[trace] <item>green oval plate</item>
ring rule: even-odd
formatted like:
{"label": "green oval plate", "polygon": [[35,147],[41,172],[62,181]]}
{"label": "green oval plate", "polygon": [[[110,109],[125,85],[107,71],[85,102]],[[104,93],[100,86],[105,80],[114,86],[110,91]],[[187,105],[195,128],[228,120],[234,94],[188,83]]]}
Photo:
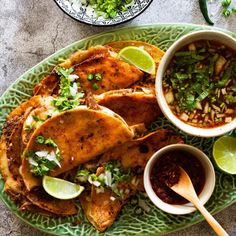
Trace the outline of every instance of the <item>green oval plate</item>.
{"label": "green oval plate", "polygon": [[[110,32],[93,36],[76,42],[57,52],[40,63],[25,73],[7,89],[0,99],[0,128],[1,128],[7,116],[13,108],[17,106],[31,96],[33,85],[41,80],[45,75],[49,73],[52,69],[60,60],[65,58],[78,49],[84,49],[94,45],[107,43],[112,41],[133,39],[134,40],[141,40],[156,45],[162,49],[165,50],[175,41],[180,37],[192,31],[208,29],[215,29],[210,27],[204,26],[184,24],[157,24],[153,25],[137,26],[120,29]],[[157,235],[172,232],[194,224],[202,220],[202,218],[198,212],[183,216],[179,216],[167,214],[158,209],[149,201],[145,195],[140,193],[125,205],[116,222],[103,234],[112,236],[121,235]],[[8,196],[3,192],[4,184],[3,180],[0,180],[0,197],[9,209],[25,222],[42,231],[56,235],[103,235],[94,229],[80,210],[77,216],[63,218],[58,218],[48,217],[33,213],[21,212],[16,204],[10,200]],[[216,171],[216,185],[214,193],[206,206],[211,213],[215,213],[225,208],[236,201],[236,176],[227,175],[223,173]],[[214,139],[207,139],[189,136],[181,132],[164,119],[158,119],[152,129],[164,127],[173,129],[185,138],[186,142],[200,148],[211,158]],[[144,199],[149,207],[149,212],[142,210],[137,203],[139,199]],[[230,32],[219,29],[234,37],[236,37],[236,35]],[[79,220],[81,224],[74,226],[73,223]]]}

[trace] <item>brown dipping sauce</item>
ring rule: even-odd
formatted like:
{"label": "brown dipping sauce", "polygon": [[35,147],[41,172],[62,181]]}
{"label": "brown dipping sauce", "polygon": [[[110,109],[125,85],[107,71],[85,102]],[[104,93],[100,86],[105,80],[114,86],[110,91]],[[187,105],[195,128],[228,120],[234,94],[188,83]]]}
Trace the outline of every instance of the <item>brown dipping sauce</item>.
{"label": "brown dipping sauce", "polygon": [[205,173],[202,165],[198,159],[188,152],[182,151],[171,151],[166,153],[157,160],[153,167],[151,171],[151,181],[152,187],[154,191],[161,200],[167,203],[172,204],[184,204],[188,202],[188,201],[173,191],[167,186],[172,186],[177,183],[178,183],[180,175],[180,169],[177,167],[180,166],[186,171],[190,178],[192,182],[196,192],[199,195],[201,192],[205,183]]}

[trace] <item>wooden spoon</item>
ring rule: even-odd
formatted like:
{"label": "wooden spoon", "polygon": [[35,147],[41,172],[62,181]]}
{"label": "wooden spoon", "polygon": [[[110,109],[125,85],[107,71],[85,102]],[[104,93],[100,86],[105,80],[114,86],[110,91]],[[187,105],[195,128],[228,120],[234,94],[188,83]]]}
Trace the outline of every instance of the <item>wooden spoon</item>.
{"label": "wooden spoon", "polygon": [[198,209],[215,232],[216,234],[220,236],[225,236],[229,234],[222,228],[222,227],[206,209],[200,201],[195,191],[192,183],[190,178],[186,172],[185,171],[185,170],[180,167],[180,178],[177,184],[176,184],[171,187],[170,188],[175,192],[183,197],[189,201],[194,204],[194,206]]}

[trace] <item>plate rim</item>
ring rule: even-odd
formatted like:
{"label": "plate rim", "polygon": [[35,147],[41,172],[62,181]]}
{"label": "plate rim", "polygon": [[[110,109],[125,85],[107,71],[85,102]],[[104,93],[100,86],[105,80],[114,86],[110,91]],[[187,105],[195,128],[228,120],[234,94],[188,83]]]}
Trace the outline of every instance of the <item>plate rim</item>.
{"label": "plate rim", "polygon": [[74,20],[80,23],[85,24],[91,26],[100,27],[104,27],[117,26],[132,20],[137,17],[145,11],[146,11],[147,8],[150,7],[150,6],[153,1],[154,0],[150,0],[150,2],[140,11],[135,15],[130,18],[124,20],[117,23],[106,24],[102,25],[104,24],[97,24],[91,23],[81,20],[78,19],[71,15],[61,7],[57,1],[58,0],[54,0],[54,1],[61,11],[68,16]]}
{"label": "plate rim", "polygon": [[[89,36],[76,41],[56,51],[45,58],[22,74],[15,80],[10,84],[0,97],[0,99],[5,96],[6,93],[11,89],[13,85],[20,81],[24,77],[29,74],[29,73],[40,65],[52,59],[57,55],[71,48],[80,43],[85,42],[97,37],[102,36],[116,32],[127,31],[131,29],[142,29],[154,27],[178,27],[178,26],[182,27],[186,26],[195,28],[199,27],[203,29],[215,30],[219,30],[227,33],[236,38],[236,34],[233,32],[222,28],[205,25],[186,23],[154,23],[152,24],[140,24],[118,28],[110,30]],[[3,197],[4,191],[0,195],[0,199],[11,213],[12,213],[23,222],[32,227],[42,232],[52,235],[59,236],[60,234],[53,232],[49,231],[46,229],[42,228],[37,225],[35,225],[20,215],[13,209],[11,207]],[[166,232],[159,232],[158,235],[163,235],[179,231],[189,227],[203,221],[205,218],[201,217],[194,222]],[[230,206],[236,203],[236,199],[233,199],[232,201],[224,205],[224,208],[220,209],[216,209],[213,215],[218,213]]]}

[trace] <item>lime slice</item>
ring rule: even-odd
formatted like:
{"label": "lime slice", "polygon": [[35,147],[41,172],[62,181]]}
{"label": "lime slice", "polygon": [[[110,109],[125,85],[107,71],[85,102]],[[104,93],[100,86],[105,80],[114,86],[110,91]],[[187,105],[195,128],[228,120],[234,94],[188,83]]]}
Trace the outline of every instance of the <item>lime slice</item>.
{"label": "lime slice", "polygon": [[154,60],[148,52],[141,48],[133,46],[129,46],[124,48],[119,52],[119,58],[135,66],[141,70],[147,73],[151,74],[155,74],[156,70],[156,65]]}
{"label": "lime slice", "polygon": [[76,198],[78,196],[79,196],[84,189],[84,187],[65,180],[48,176],[44,176],[43,179],[43,187],[46,192],[50,195],[58,199],[60,199],[64,200]]}
{"label": "lime slice", "polygon": [[213,150],[213,156],[217,166],[223,171],[229,174],[236,174],[236,138],[231,137],[227,136],[224,136],[220,138],[214,143]]}

